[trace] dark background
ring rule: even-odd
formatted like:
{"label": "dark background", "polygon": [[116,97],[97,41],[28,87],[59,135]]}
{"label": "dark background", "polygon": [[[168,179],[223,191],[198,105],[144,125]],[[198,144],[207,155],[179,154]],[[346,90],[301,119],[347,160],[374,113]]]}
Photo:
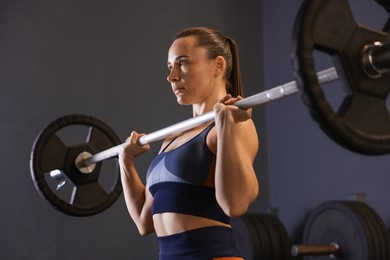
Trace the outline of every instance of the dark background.
{"label": "dark background", "polygon": [[[247,96],[292,80],[293,74],[290,57],[292,25],[301,1],[268,0],[264,1],[233,1],[229,0],[167,1],[98,1],[0,0],[0,117],[2,121],[0,128],[0,160],[2,178],[0,182],[1,219],[0,224],[0,259],[156,259],[158,252],[155,236],[140,237],[127,212],[122,196],[113,206],[98,215],[82,218],[65,215],[55,210],[39,195],[32,183],[29,166],[32,146],[38,133],[55,119],[66,114],[79,113],[93,116],[107,123],[123,141],[132,130],[148,133],[188,118],[192,115],[190,108],[178,106],[166,80],[168,71],[166,67],[167,51],[175,34],[182,29],[191,26],[211,26],[235,38],[239,45],[245,91]],[[255,167],[261,186],[260,198],[251,206],[250,212],[276,212],[286,227],[293,241],[299,241],[301,229],[307,213],[324,200],[352,198],[357,193],[365,195],[367,203],[379,213],[388,227],[390,223],[388,156],[364,156],[346,150],[325,136],[313,120],[297,95],[254,110],[254,120],[258,129],[261,149],[255,163]],[[387,18],[387,13],[372,0],[354,0],[351,4],[356,21],[380,30]],[[152,145],[152,150],[138,158],[137,165],[142,178],[159,147],[159,142]],[[325,57],[321,67],[328,66]]]}

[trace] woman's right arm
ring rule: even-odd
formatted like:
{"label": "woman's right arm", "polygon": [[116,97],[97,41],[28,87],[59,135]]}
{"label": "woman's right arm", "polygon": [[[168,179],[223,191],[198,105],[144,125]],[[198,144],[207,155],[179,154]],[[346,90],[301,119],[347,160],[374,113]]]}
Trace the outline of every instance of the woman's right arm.
{"label": "woman's right arm", "polygon": [[151,212],[152,200],[152,196],[140,179],[133,160],[140,154],[149,150],[150,149],[149,145],[139,146],[138,141],[139,137],[143,135],[133,132],[132,132],[130,137],[126,141],[123,151],[119,155],[119,161],[122,185],[125,200],[127,208],[141,235],[146,235],[154,232],[153,220]]}

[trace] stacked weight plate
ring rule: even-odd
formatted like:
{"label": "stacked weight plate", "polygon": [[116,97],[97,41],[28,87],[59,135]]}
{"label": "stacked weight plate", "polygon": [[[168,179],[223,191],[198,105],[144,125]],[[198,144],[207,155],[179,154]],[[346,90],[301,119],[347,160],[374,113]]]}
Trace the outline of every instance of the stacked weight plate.
{"label": "stacked weight plate", "polygon": [[280,221],[276,216],[269,214],[248,214],[232,221],[232,225],[235,235],[238,248],[241,254],[245,259],[262,260],[270,260],[275,259],[282,260],[291,258],[290,253],[290,243],[288,235],[284,227]]}

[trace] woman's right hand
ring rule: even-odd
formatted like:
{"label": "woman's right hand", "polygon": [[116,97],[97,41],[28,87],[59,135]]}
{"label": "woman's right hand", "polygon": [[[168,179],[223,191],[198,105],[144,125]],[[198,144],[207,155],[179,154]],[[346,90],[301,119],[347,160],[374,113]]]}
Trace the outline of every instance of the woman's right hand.
{"label": "woman's right hand", "polygon": [[140,137],[146,135],[144,134],[138,134],[137,132],[133,131],[132,131],[130,136],[127,138],[125,143],[124,144],[123,149],[119,154],[119,159],[122,160],[134,160],[136,157],[150,149],[150,144],[140,145],[138,141]]}

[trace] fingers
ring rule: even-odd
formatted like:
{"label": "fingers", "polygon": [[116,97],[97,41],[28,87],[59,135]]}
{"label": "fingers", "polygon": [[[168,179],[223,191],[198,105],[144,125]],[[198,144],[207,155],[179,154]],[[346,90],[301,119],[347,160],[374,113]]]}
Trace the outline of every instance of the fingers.
{"label": "fingers", "polygon": [[233,97],[229,94],[223,97],[219,100],[219,103],[221,103],[225,104],[228,100],[232,98]]}
{"label": "fingers", "polygon": [[230,115],[234,122],[240,122],[245,121],[251,118],[252,114],[252,109],[242,109],[236,106],[234,106],[234,103],[238,101],[243,99],[241,96],[233,97],[229,94],[220,99],[219,103],[217,103],[214,107],[214,111],[218,116],[220,119],[224,118],[229,115]]}
{"label": "fingers", "polygon": [[221,103],[225,105],[232,105],[236,102],[243,99],[241,96],[233,97],[232,98],[231,94],[229,94],[225,96],[219,100],[219,103]]}
{"label": "fingers", "polygon": [[149,146],[149,144],[142,145],[139,143],[139,139],[146,134],[143,134],[145,133],[139,134],[135,131],[132,131],[130,135],[126,140],[126,144],[131,145],[136,145],[142,148],[148,148]]}
{"label": "fingers", "polygon": [[150,145],[149,144],[141,145],[139,143],[139,139],[140,137],[146,135],[144,134],[139,134],[135,131],[132,131],[130,135],[126,140],[123,150],[121,153],[121,156],[124,157],[128,158],[132,160],[136,157],[150,149]]}
{"label": "fingers", "polygon": [[130,136],[126,139],[126,143],[131,144],[135,144],[137,143],[140,136],[136,131],[132,131],[130,134]]}
{"label": "fingers", "polygon": [[234,104],[237,100],[237,98],[234,98],[229,94],[223,97],[219,100],[219,103],[221,103],[225,105],[230,105]]}

